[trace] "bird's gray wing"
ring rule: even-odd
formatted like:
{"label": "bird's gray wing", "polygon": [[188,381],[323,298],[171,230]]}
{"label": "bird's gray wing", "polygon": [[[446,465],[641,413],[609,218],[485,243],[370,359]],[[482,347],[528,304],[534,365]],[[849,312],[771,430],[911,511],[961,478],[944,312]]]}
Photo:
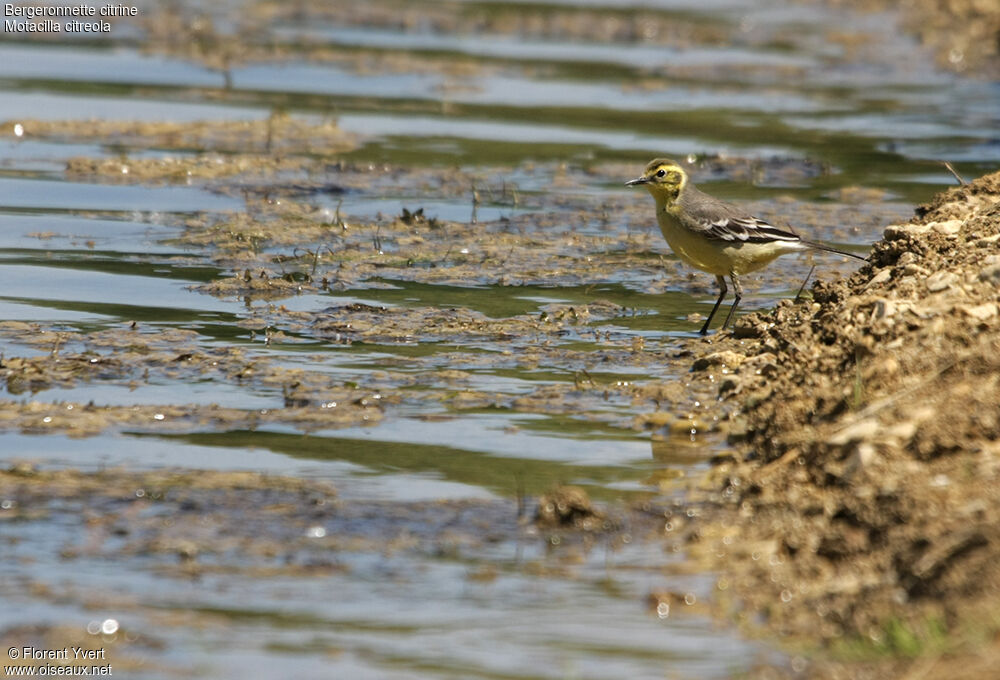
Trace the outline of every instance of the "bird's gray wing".
{"label": "bird's gray wing", "polygon": [[714,198],[689,185],[687,189],[681,196],[682,219],[688,227],[710,239],[729,242],[765,243],[778,241],[799,242],[801,238],[791,230],[776,227],[765,221],[755,217],[737,206]]}
{"label": "bird's gray wing", "polygon": [[797,242],[802,239],[794,232],[776,227],[765,221],[751,216],[725,216],[701,224],[701,230],[709,238],[733,242],[744,242],[757,243],[779,241]]}

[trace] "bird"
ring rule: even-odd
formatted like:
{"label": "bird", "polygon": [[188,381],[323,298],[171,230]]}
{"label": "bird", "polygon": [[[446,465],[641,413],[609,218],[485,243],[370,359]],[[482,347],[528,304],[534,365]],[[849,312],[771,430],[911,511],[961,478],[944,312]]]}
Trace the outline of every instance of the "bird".
{"label": "bird", "polygon": [[809,250],[824,251],[862,260],[867,258],[817,242],[805,239],[790,230],[776,227],[736,206],[704,193],[694,186],[684,168],[673,160],[659,158],[649,162],[641,176],[626,182],[626,186],[645,186],[655,200],[657,221],[664,238],[677,257],[693,267],[715,275],[720,291],[719,297],[699,333],[706,336],[712,320],[728,292],[726,276],[732,283],[736,297],[720,330],[727,329],[742,298],[743,291],[739,276],[761,269],[781,255]]}

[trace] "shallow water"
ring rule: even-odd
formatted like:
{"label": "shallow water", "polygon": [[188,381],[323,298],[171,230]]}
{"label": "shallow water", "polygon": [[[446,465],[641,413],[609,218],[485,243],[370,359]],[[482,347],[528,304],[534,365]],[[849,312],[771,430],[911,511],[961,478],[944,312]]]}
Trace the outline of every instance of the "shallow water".
{"label": "shallow water", "polygon": [[[811,5],[749,2],[649,3],[651,21],[690,27],[689,34],[621,36],[613,32],[638,11],[633,3],[524,3],[516,21],[505,6],[468,2],[450,16],[431,2],[423,19],[373,11],[359,24],[334,8],[268,17],[256,4],[230,3],[211,10],[221,36],[238,16],[251,27],[246,45],[283,45],[285,56],[234,58],[226,70],[161,43],[144,45],[144,28],[121,24],[108,40],[7,40],[0,47],[0,120],[261,121],[278,111],[312,122],[331,119],[360,139],[357,148],[337,156],[360,171],[293,174],[283,182],[316,182],[296,191],[331,222],[335,213],[354,228],[422,208],[426,217],[468,225],[439,261],[476,255],[486,235],[519,230],[575,254],[572,234],[609,239],[602,256],[637,257],[644,266],[527,273],[505,286],[484,266],[482,275],[436,282],[424,271],[387,267],[374,276],[275,300],[207,294],[202,286],[254,267],[182,239],[186,220],[258,211],[270,180],[137,181],[128,177],[76,177],[65,172],[67,158],[158,158],[198,152],[57,136],[0,138],[0,320],[32,322],[63,335],[56,345],[13,330],[0,335],[3,358],[118,351],[94,333],[196,331],[167,350],[179,355],[237,348],[246,357],[307,378],[394,398],[377,422],[333,425],[191,426],[184,431],[121,427],[83,438],[6,429],[0,435],[3,459],[33,461],[44,467],[248,470],[331,481],[348,502],[371,503],[367,530],[386,539],[398,535],[395,516],[432,499],[480,499],[505,517],[518,496],[539,494],[555,482],[579,484],[609,503],[662,498],[664,475],[692,475],[720,444],[710,437],[672,439],[634,427],[635,416],[657,408],[630,389],[659,380],[682,380],[689,366],[674,353],[679,339],[692,336],[715,300],[711,278],[679,269],[651,226],[652,203],[622,186],[653,156],[699,156],[702,185],[767,217],[782,217],[817,237],[861,248],[954,178],[938,162],[947,159],[970,178],[1000,161],[1000,88],[935,70],[931,57],[896,29],[892,14],[847,14]],[[0,627],[85,622],[110,615],[159,643],[136,676],[159,677],[192,670],[204,677],[264,675],[379,677],[723,677],[770,656],[700,617],[659,619],[644,609],[650,590],[706,593],[711,576],[680,577],[661,568],[670,559],[657,542],[620,547],[612,568],[599,548],[584,553],[574,579],[539,576],[526,563],[561,564],[537,536],[474,547],[458,558],[420,548],[391,554],[368,548],[343,554],[345,568],[325,580],[216,575],[195,584],[153,568],[148,558],[105,553],[58,557],[79,529],[74,514],[4,526],[4,542],[14,551],[0,593],[15,605],[0,612]],[[10,393],[14,401],[108,405],[214,404],[250,412],[288,408],[289,382],[176,371],[166,368]],[[522,336],[410,328],[339,339],[288,317],[357,303],[394,310],[459,309],[493,320],[540,317],[553,305],[585,306],[604,299],[627,312]],[[752,281],[743,309],[763,308],[793,294],[809,263],[790,257]],[[382,255],[407,255],[395,233],[358,235]],[[73,596],[26,596],[28,580]],[[489,566],[502,574],[486,584],[469,578],[469,572]],[[593,36],[593,21],[607,21],[609,40]],[[558,398],[534,399],[548,387],[564,390]],[[289,255],[292,247],[268,246],[263,252]],[[845,264],[825,262],[825,271],[851,271]],[[114,558],[117,578],[103,575]]]}

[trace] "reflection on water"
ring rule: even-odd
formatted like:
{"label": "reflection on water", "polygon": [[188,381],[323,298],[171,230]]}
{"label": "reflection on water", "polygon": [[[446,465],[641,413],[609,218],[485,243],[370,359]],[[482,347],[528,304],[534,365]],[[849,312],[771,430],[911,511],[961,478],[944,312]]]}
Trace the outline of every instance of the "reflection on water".
{"label": "reflection on water", "polygon": [[[20,39],[0,46],[0,120],[262,120],[281,112],[318,124],[331,119],[359,138],[358,147],[318,169],[282,175],[328,224],[362,225],[422,208],[425,218],[468,224],[467,232],[439,260],[469,255],[483,231],[538,234],[577,256],[573,235],[611,239],[609,250],[643,258],[645,264],[583,281],[554,271],[546,284],[434,283],[387,268],[365,279],[278,299],[205,294],[195,287],[234,275],[261,278],[251,261],[179,238],[190,223],[266,210],[275,178],[135,181],[125,177],[67,177],[68,158],[157,158],[198,153],[107,140],[7,135],[0,140],[0,320],[39,326],[3,325],[0,342],[3,358],[148,351],[94,342],[89,333],[193,329],[191,344],[171,355],[225,348],[243,353],[243,370],[194,378],[169,364],[145,376],[126,375],[23,390],[10,397],[28,403],[219,405],[247,411],[279,410],[294,399],[294,384],[316,377],[396,397],[378,424],[306,431],[275,425],[258,430],[193,425],[186,431],[115,431],[87,438],[2,432],[4,459],[30,459],[50,467],[251,470],[332,482],[349,502],[371,503],[331,532],[362,526],[389,542],[403,534],[392,518],[432,499],[474,499],[509,525],[501,537],[459,554],[438,548],[347,550],[336,573],[321,579],[214,574],[195,583],[157,573],[142,556],[92,552],[64,562],[59,556],[78,531],[76,518],[22,522],[10,530],[12,573],[0,590],[15,606],[0,613],[0,626],[84,620],[101,596],[119,596],[108,612],[161,643],[154,667],[205,668],[204,677],[259,675],[374,677],[721,677],[753,664],[758,650],[697,618],[660,621],[642,611],[650,589],[706,592],[711,578],[667,576],[661,542],[582,552],[570,579],[545,575],[565,565],[512,522],[515,499],[559,483],[579,484],[607,502],[662,497],[676,478],[695,473],[719,443],[636,430],[635,415],[656,408],[628,387],[681,378],[688,366],[672,354],[713,302],[712,282],[674,269],[669,253],[650,229],[649,206],[620,185],[652,156],[707,155],[716,161],[703,168],[712,191],[857,246],[876,240],[883,226],[954,180],[937,162],[948,159],[969,177],[1000,160],[1000,90],[939,72],[885,14],[853,15],[811,5],[745,2],[645,3],[660,20],[693,26],[690,33],[605,43],[576,12],[595,11],[611,30],[639,11],[633,2],[525,3],[523,31],[505,29],[502,11],[484,33],[450,32],[435,3],[424,24],[402,24],[378,2],[370,7],[371,25],[355,25],[334,7],[296,10],[271,21],[256,2],[179,9],[188,38],[142,45],[146,25],[117,25],[109,43]],[[541,319],[554,304],[584,308],[599,299],[625,312],[530,337],[457,336],[434,328],[394,342],[370,335],[346,344],[288,317],[348,305],[472,310],[490,319]],[[791,259],[760,280],[765,291],[746,301],[748,310],[789,294],[808,265]],[[373,230],[359,240],[386,254],[405,258],[413,241],[396,242]],[[216,59],[240,21],[252,27],[240,40],[254,58]],[[253,378],[255,362],[285,370],[282,380]],[[201,10],[213,12],[215,33],[192,27]],[[66,597],[26,596],[28,579]],[[197,38],[204,52],[181,49]]]}

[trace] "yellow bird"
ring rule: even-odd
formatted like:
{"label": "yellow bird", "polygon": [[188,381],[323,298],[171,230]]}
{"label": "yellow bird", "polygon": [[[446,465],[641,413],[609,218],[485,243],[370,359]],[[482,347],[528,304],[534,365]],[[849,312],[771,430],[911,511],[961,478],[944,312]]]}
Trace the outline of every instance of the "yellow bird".
{"label": "yellow bird", "polygon": [[732,319],[743,294],[739,276],[762,268],[781,255],[808,250],[820,250],[862,260],[866,258],[820,243],[804,239],[790,231],[776,227],[732,205],[702,192],[691,183],[686,172],[677,162],[666,159],[655,159],[648,164],[642,176],[626,182],[626,186],[644,185],[655,200],[657,220],[663,235],[671,249],[680,259],[694,267],[715,275],[721,292],[700,333],[705,335],[716,312],[728,292],[726,276],[734,286],[735,300],[720,330],[724,330]]}

